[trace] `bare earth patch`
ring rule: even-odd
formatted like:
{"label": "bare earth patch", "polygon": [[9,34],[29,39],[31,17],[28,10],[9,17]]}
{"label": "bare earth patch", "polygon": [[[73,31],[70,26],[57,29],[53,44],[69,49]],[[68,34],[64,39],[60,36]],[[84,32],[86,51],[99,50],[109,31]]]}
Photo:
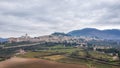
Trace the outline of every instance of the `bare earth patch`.
{"label": "bare earth patch", "polygon": [[0,62],[0,68],[87,68],[87,67],[83,65],[69,64],[60,63],[46,60],[38,59],[30,58],[28,59],[24,58],[20,58],[14,57],[5,61]]}

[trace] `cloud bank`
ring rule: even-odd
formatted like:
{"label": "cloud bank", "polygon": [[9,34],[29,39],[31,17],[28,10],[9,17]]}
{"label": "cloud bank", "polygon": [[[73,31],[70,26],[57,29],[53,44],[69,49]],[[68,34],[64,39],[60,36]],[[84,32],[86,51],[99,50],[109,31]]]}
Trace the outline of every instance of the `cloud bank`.
{"label": "cloud bank", "polygon": [[89,28],[108,29],[120,29],[120,1],[118,0],[0,0],[0,28],[1,26],[0,33],[0,37],[5,37],[18,36],[22,35],[26,33],[30,34],[32,36],[37,36],[49,34],[53,32],[68,32],[75,29]]}

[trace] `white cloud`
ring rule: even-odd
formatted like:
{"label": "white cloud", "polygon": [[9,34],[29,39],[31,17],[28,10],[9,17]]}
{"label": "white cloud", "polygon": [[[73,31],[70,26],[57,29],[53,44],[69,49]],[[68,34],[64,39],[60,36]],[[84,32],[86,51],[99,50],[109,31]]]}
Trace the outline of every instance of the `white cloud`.
{"label": "white cloud", "polygon": [[[6,37],[15,36],[19,36],[23,34],[28,33],[33,36],[37,36],[47,34],[49,34],[53,32],[67,32],[75,29],[79,29],[89,27],[101,29],[110,29],[115,28],[120,29],[120,9],[120,4],[119,0],[80,0],[0,0],[0,24],[1,30],[0,28],[1,33],[0,36]],[[114,24],[114,28],[113,26]]]}

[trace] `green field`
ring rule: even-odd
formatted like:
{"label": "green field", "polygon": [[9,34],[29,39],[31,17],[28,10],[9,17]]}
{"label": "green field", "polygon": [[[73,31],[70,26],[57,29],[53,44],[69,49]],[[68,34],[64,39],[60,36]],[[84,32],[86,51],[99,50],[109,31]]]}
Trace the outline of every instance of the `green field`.
{"label": "green field", "polygon": [[[93,60],[94,61],[84,59],[80,59],[71,57],[73,54],[73,56],[76,55],[78,57],[85,57],[87,55],[86,51],[82,48],[67,47],[65,47],[62,45],[57,45],[59,46],[54,46],[48,48],[50,49],[46,50],[39,50],[35,52],[29,51],[25,54],[21,55],[23,54],[16,55],[17,57],[28,58],[38,58],[47,60],[59,62],[63,63],[72,64],[78,64],[87,65],[88,67],[89,68],[119,68],[119,66],[115,66],[107,64],[101,63],[99,63]],[[107,59],[112,60],[111,56],[101,53],[92,51],[87,52],[92,56],[96,58],[102,58],[100,57]],[[114,63],[113,61],[112,63]]]}

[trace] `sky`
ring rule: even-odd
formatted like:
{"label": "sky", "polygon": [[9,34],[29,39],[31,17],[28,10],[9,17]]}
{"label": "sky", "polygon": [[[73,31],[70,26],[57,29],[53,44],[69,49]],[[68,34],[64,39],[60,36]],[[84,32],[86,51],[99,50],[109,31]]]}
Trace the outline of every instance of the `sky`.
{"label": "sky", "polygon": [[17,37],[26,34],[26,33],[30,35],[31,36],[37,36],[48,35],[54,32],[64,32],[66,33],[70,31],[79,29],[88,28],[95,28],[103,30],[104,29],[120,29],[120,1],[118,0],[0,0],[0,37]]}

